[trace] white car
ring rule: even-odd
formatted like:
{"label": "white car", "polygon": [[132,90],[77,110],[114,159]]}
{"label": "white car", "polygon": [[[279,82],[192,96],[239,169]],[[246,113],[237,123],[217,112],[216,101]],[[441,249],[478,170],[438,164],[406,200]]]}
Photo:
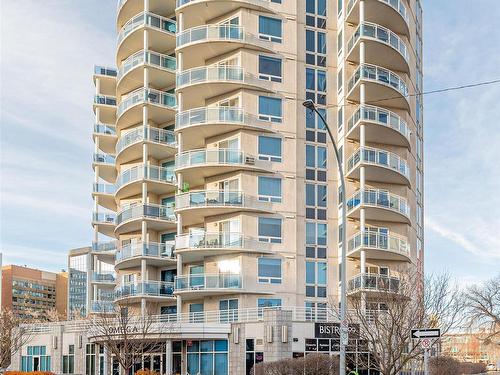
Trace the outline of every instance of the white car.
{"label": "white car", "polygon": [[496,368],[495,364],[491,363],[489,363],[486,367],[487,371],[495,371],[496,369]]}

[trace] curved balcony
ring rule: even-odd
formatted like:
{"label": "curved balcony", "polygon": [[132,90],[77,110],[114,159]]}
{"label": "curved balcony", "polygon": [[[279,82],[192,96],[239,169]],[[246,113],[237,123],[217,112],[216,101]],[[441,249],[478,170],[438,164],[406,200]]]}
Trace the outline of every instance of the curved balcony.
{"label": "curved balcony", "polygon": [[111,154],[109,153],[114,153],[117,139],[117,135],[115,125],[101,124],[94,124],[93,137],[94,142],[98,141],[98,145],[99,149],[106,153]]}
{"label": "curved balcony", "polygon": [[172,19],[166,18],[150,12],[142,12],[129,19],[121,29],[118,34],[116,58],[117,66],[120,66],[122,61],[134,53],[144,48],[144,39],[143,30],[148,29],[148,38],[149,48],[152,50],[165,53],[172,53],[175,48],[176,21]]}
{"label": "curved balcony", "polygon": [[97,112],[99,112],[99,116],[96,120],[104,123],[114,123],[116,119],[116,97],[107,95],[94,95],[93,110],[97,118]]}
{"label": "curved balcony", "polygon": [[144,74],[143,67],[148,67],[149,81],[154,83],[156,87],[170,87],[175,84],[176,64],[176,58],[171,56],[166,55],[151,51],[140,50],[123,61],[118,71],[116,92],[120,95],[134,90],[144,85]]}
{"label": "curved balcony", "polygon": [[[366,21],[368,21],[383,25],[393,30],[399,34],[404,34],[410,37],[410,19],[409,12],[406,7],[404,0],[369,0],[365,2],[365,13]],[[351,0],[347,3],[346,10],[346,21],[353,24],[359,24],[359,0]]]}
{"label": "curved balcony", "polygon": [[98,257],[98,258],[106,263],[111,263],[114,261],[116,249],[118,244],[117,241],[109,241],[107,242],[92,242],[92,253]]}
{"label": "curved balcony", "polygon": [[114,195],[115,193],[115,185],[109,184],[93,183],[93,190],[92,195],[94,199],[97,199],[99,205],[100,205],[113,211],[116,211],[116,203]]}
{"label": "curved balcony", "polygon": [[137,232],[141,230],[142,221],[145,220],[147,223],[148,229],[156,231],[164,231],[174,229],[176,228],[176,220],[172,206],[152,204],[141,204],[122,209],[116,216],[116,223],[115,234],[122,234],[132,232]]}
{"label": "curved balcony", "polygon": [[121,270],[129,268],[141,267],[141,262],[144,258],[148,265],[157,266],[164,266],[170,264],[176,264],[176,260],[173,254],[174,244],[173,242],[165,243],[159,243],[151,242],[147,243],[142,242],[134,243],[124,246],[116,252],[115,261],[115,270]]}
{"label": "curved balcony", "polygon": [[360,167],[365,166],[365,180],[370,181],[406,185],[410,187],[410,170],[407,162],[395,154],[384,150],[366,147],[364,148],[358,148],[348,160],[347,165],[347,178],[359,180],[360,176]]}
{"label": "curved balcony", "polygon": [[215,149],[210,149],[192,150],[176,155],[176,172],[182,172],[185,181],[189,181],[192,186],[198,186],[204,183],[205,178],[227,173],[243,170],[262,172],[272,172],[271,163],[268,161],[259,160],[254,156],[245,153],[237,149]]}
{"label": "curved balcony", "polygon": [[92,225],[97,228],[98,232],[110,237],[114,237],[115,223],[116,215],[113,213],[99,213],[93,212],[92,219]]}
{"label": "curved balcony", "polygon": [[108,285],[113,285],[113,287],[116,283],[116,275],[112,272],[93,272],[91,277],[91,281],[93,284]]}
{"label": "curved balcony", "polygon": [[205,104],[206,99],[231,92],[237,89],[241,89],[245,88],[253,90],[272,92],[271,85],[269,81],[259,79],[251,73],[245,72],[244,68],[237,66],[203,66],[186,70],[178,73],[176,92],[183,93],[184,106],[190,108]]}
{"label": "curved balcony", "polygon": [[387,144],[411,148],[410,135],[410,130],[407,124],[401,117],[394,113],[383,108],[371,106],[359,106],[348,121],[347,138],[360,141],[360,124],[365,125],[365,138],[366,142],[371,143]]}
{"label": "curved balcony", "polygon": [[243,108],[219,106],[221,107],[204,107],[187,110],[176,115],[176,131],[182,131],[184,148],[189,149],[204,146],[204,139],[239,130],[253,130],[261,132],[275,132],[271,127],[269,122],[259,120],[255,115],[245,112]]}
{"label": "curved balcony", "polygon": [[356,102],[360,103],[360,84],[365,82],[365,98],[367,104],[375,104],[402,109],[409,111],[410,105],[408,96],[409,92],[406,84],[402,78],[393,72],[387,69],[373,65],[364,64],[357,68],[357,69],[348,81],[348,90],[347,99]]}
{"label": "curved balcony", "polygon": [[100,88],[99,93],[107,95],[113,95],[116,91],[116,82],[117,70],[114,68],[99,66],[94,66],[94,71],[93,80],[95,85],[99,79],[99,84]]}
{"label": "curved balcony", "polygon": [[246,236],[242,233],[234,232],[195,232],[187,234],[177,235],[175,243],[175,253],[182,254],[184,262],[192,262],[202,260],[208,256],[225,255],[241,253],[271,253],[271,244],[257,241],[259,239]]}
{"label": "curved balcony", "polygon": [[121,199],[141,194],[142,190],[142,182],[148,182],[148,192],[158,195],[161,195],[175,192],[176,188],[176,183],[175,174],[170,170],[166,168],[155,166],[139,165],[123,171],[119,174],[115,186],[116,188],[115,199]]}
{"label": "curved balcony", "polygon": [[406,200],[398,195],[391,194],[384,190],[380,190],[370,189],[371,190],[360,191],[356,192],[347,202],[347,216],[351,218],[358,219],[360,218],[360,210],[361,208],[365,209],[365,214],[366,220],[397,222],[407,224],[411,224],[410,217],[410,209]]}
{"label": "curved balcony", "polygon": [[[131,19],[135,15],[139,13],[144,11],[144,0],[118,0],[117,9],[117,29],[120,30],[127,21]],[[168,16],[175,12],[175,7],[176,5],[174,0],[149,0],[149,11],[155,14]]]}
{"label": "curved balcony", "polygon": [[226,294],[242,293],[242,278],[241,274],[231,274],[224,273],[220,274],[203,274],[183,275],[175,277],[175,293],[182,296],[183,300],[187,299],[200,298],[206,296],[210,296]]}
{"label": "curved balcony", "polygon": [[162,124],[174,121],[176,110],[176,95],[170,93],[156,90],[143,88],[135,91],[125,96],[119,104],[117,110],[117,115],[116,126],[118,131],[143,122],[143,105],[147,105],[149,120],[157,124]]}
{"label": "curved balcony", "polygon": [[116,170],[115,157],[111,155],[99,153],[94,153],[92,166],[95,171],[95,167],[99,167],[98,176],[102,178],[108,182],[113,183],[115,182],[117,173]]}
{"label": "curved balcony", "polygon": [[183,55],[183,65],[185,69],[191,67],[204,65],[206,61],[213,57],[220,56],[241,48],[251,49],[270,53],[274,53],[273,43],[269,41],[260,39],[258,36],[245,31],[244,27],[235,25],[219,24],[221,25],[203,25],[190,28],[177,34],[177,45],[176,52],[185,52]]}
{"label": "curved balcony", "polygon": [[350,296],[356,293],[366,292],[371,294],[384,293],[399,293],[400,279],[395,277],[390,277],[378,274],[366,274],[359,274],[355,276],[348,281],[347,288],[347,292]]}
{"label": "curved balcony", "polygon": [[176,195],[176,213],[181,213],[183,225],[189,225],[202,222],[205,217],[209,216],[229,214],[242,211],[259,212],[272,212],[272,203],[259,201],[257,197],[251,196],[239,191],[203,190],[201,191],[195,191]]}
{"label": "curved balcony", "polygon": [[410,247],[408,241],[402,238],[385,234],[367,231],[364,233],[358,232],[348,240],[348,245],[347,256],[352,258],[359,259],[361,256],[361,251],[365,251],[366,257],[368,259],[386,260],[395,261],[411,261]]}
{"label": "curved balcony", "polygon": [[174,293],[174,284],[170,282],[150,281],[149,282],[129,283],[120,285],[115,288],[115,302],[125,301],[126,300],[130,302],[138,302],[142,297],[152,301],[162,301],[175,298]]}
{"label": "curved balcony", "polygon": [[146,143],[149,145],[148,150],[149,156],[155,159],[160,160],[166,159],[173,156],[176,151],[176,141],[174,132],[169,130],[147,126],[145,127],[141,126],[131,130],[123,131],[116,145],[116,161],[118,165],[142,158],[143,152],[142,144]]}
{"label": "curved balcony", "polygon": [[254,10],[255,11],[269,13],[275,13],[271,7],[273,2],[269,0],[235,0],[231,1],[209,0],[177,0],[176,3],[177,7],[176,11],[184,13],[184,27],[188,28],[195,25],[205,24],[211,20],[218,18],[223,15],[228,14],[241,8]]}
{"label": "curved balcony", "polygon": [[112,313],[116,312],[115,306],[113,302],[112,301],[100,300],[95,300],[91,301],[90,313],[99,314]]}
{"label": "curved balcony", "polygon": [[360,41],[364,41],[366,58],[371,64],[387,67],[388,69],[410,73],[410,69],[409,65],[410,59],[409,49],[400,37],[392,31],[380,25],[366,22],[357,27],[347,44],[347,60],[359,64],[360,60]]}

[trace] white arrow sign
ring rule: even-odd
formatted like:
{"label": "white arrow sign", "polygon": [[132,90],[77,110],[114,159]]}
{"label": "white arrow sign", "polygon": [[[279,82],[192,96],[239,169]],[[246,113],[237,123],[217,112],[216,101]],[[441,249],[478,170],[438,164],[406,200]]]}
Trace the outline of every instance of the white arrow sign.
{"label": "white arrow sign", "polygon": [[441,336],[440,329],[415,329],[411,330],[411,338],[415,339],[426,338],[438,338]]}

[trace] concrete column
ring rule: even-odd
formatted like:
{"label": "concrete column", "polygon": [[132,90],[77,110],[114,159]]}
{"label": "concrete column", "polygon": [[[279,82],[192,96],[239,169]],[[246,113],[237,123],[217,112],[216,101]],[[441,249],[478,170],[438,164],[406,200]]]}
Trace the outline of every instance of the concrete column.
{"label": "concrete column", "polygon": [[[141,259],[141,282],[144,283],[148,282],[148,278],[146,261],[145,259]],[[145,316],[147,311],[146,310],[146,302],[145,298],[141,298],[141,315]],[[143,287],[144,289],[144,285],[143,283]]]}
{"label": "concrete column", "polygon": [[[182,275],[183,269],[182,255],[181,254],[177,254],[177,274],[178,276]],[[182,313],[182,299],[180,295],[177,295],[176,301],[177,303],[177,313],[180,314]],[[175,284],[174,287],[175,289]]]}
{"label": "concrete column", "polygon": [[167,374],[171,374],[172,372],[172,342],[171,340],[167,340],[166,343],[166,363],[163,364],[164,368],[164,373]]}

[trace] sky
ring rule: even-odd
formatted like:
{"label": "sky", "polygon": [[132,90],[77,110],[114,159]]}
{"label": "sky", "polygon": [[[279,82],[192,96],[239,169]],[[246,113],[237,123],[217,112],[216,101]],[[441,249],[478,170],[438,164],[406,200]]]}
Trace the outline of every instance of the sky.
{"label": "sky", "polygon": [[[12,263],[56,271],[67,267],[67,253],[68,249],[90,245],[92,237],[91,222],[93,172],[91,167],[94,87],[91,79],[94,64],[114,66],[116,0],[17,0],[1,2],[0,104],[0,245],[4,264]],[[425,270],[430,273],[448,272],[461,283],[466,285],[488,279],[500,270],[500,169],[498,165],[498,151],[500,147],[499,114],[500,84],[426,96],[424,104],[425,163]],[[424,0],[424,81],[425,91],[491,80],[500,79],[500,36],[497,16],[500,12],[500,3],[496,0],[478,0],[472,7],[470,0]]]}

